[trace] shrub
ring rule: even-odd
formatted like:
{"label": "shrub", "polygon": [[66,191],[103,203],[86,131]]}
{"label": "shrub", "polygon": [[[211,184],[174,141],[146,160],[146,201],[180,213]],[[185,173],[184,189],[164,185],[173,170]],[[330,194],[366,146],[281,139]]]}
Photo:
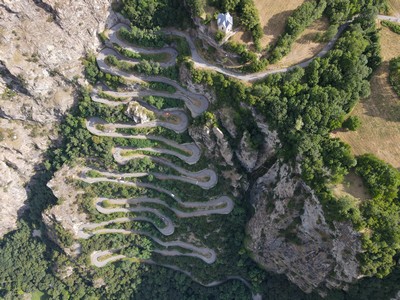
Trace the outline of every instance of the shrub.
{"label": "shrub", "polygon": [[395,33],[400,34],[400,24],[395,23],[390,21],[383,20],[381,23],[383,26],[388,28],[393,32]]}
{"label": "shrub", "polygon": [[350,116],[344,121],[342,125],[343,127],[348,129],[352,131],[356,131],[361,125],[361,120],[356,116]]}

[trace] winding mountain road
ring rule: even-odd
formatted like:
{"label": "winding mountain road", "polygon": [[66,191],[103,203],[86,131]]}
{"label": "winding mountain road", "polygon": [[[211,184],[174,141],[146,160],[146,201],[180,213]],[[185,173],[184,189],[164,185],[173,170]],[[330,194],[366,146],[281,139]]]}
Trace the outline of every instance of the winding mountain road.
{"label": "winding mountain road", "polygon": [[[187,95],[179,91],[172,93],[147,89],[143,89],[132,91],[126,92],[104,91],[103,92],[113,97],[120,98],[127,98],[119,101],[114,101],[102,98],[98,96],[96,88],[91,95],[93,101],[111,106],[116,106],[129,103],[130,101],[135,100],[141,103],[146,102],[140,99],[146,96],[152,96],[170,98],[177,99],[183,101],[193,117],[195,117],[201,114],[206,111],[208,106],[208,102],[205,102],[203,98],[200,103],[199,101],[194,101]],[[172,108],[168,108],[163,111],[167,111]]]}
{"label": "winding mountain road", "polygon": [[[116,233],[115,229],[102,229],[94,230],[99,227],[103,227],[112,224],[119,223],[123,223],[137,221],[143,221],[151,223],[159,232],[166,236],[173,235],[175,228],[172,222],[169,218],[165,218],[162,214],[157,211],[159,210],[148,208],[137,208],[134,212],[149,212],[154,214],[158,216],[164,223],[165,227],[158,226],[155,221],[150,218],[138,216],[139,217],[124,217],[98,223],[90,223],[79,226],[78,237],[81,238],[86,239],[95,234]],[[91,233],[84,232],[89,229]]]}
{"label": "winding mountain road", "polygon": [[[198,258],[202,260],[208,264],[214,263],[216,259],[216,254],[214,250],[208,248],[195,246],[195,245],[181,241],[163,241],[153,236],[146,232],[133,230],[119,229],[102,229],[97,231],[96,230],[96,234],[108,234],[112,233],[127,234],[136,234],[146,236],[158,244],[167,249],[153,249],[152,252],[158,253],[165,256],[186,256]],[[97,266],[99,257],[106,255],[109,255],[115,252],[115,250],[107,250],[105,251],[97,252],[97,255],[91,256],[92,264]],[[180,248],[185,250],[185,252],[179,251],[175,249],[170,250],[168,249],[173,247]],[[124,257],[119,257],[120,260]],[[188,250],[193,252],[186,252]]]}
{"label": "winding mountain road", "polygon": [[[121,28],[125,28],[128,30],[130,30],[129,26],[125,25],[126,24],[119,23],[108,30],[108,46],[111,47],[115,44],[119,45],[121,47],[131,51],[135,53],[141,54],[145,54],[156,55],[164,53],[168,53],[170,57],[167,62],[159,62],[160,66],[167,67],[175,65],[177,56],[179,55],[178,51],[171,47],[167,46],[158,49],[150,48],[139,47],[132,44],[120,38],[118,33]],[[129,59],[128,57],[125,59]]]}
{"label": "winding mountain road", "polygon": [[[128,186],[151,189],[167,195],[173,199],[183,207],[188,208],[196,208],[217,207],[221,207],[213,210],[214,213],[218,212],[220,214],[228,214],[233,210],[234,204],[232,200],[227,196],[222,196],[216,199],[205,202],[187,202],[182,200],[179,196],[164,188],[155,185],[151,183],[137,182],[125,181],[121,179],[113,179],[105,177],[88,177],[84,176],[79,179],[90,184],[101,182],[108,182],[127,185]],[[201,212],[197,215],[196,212],[191,212],[194,214],[191,216],[198,216],[205,215]]]}
{"label": "winding mountain road", "polygon": [[157,117],[162,119],[171,120],[170,122],[166,121],[158,120],[154,120],[136,124],[125,124],[115,123],[111,125],[117,128],[150,128],[160,126],[174,131],[177,133],[181,133],[185,131],[188,127],[189,122],[186,114],[183,109],[178,108],[158,109],[144,101],[140,100],[133,100],[113,101],[106,99],[101,98],[96,94],[92,92],[91,99],[95,102],[101,103],[113,107],[126,104],[130,102],[135,101],[148,110],[153,112]]}
{"label": "winding mountain road", "polygon": [[157,163],[162,164],[180,173],[190,180],[186,182],[188,182],[199,186],[204,189],[210,189],[216,185],[218,181],[218,178],[214,170],[208,169],[204,169],[200,171],[196,172],[189,171],[178,166],[163,158],[151,156],[143,154],[135,154],[129,155],[129,157],[121,155],[121,152],[125,150],[124,148],[116,147],[113,151],[113,156],[116,162],[122,165],[133,159],[138,159],[147,158]]}
{"label": "winding mountain road", "polygon": [[[179,218],[187,218],[211,215],[214,214],[228,214],[227,212],[232,210],[234,206],[228,204],[229,200],[225,201],[219,198],[214,200],[210,200],[206,202],[188,202],[180,203],[180,205],[186,208],[196,208],[196,211],[185,212],[172,207],[162,200],[158,198],[152,198],[145,197],[141,198],[121,199],[97,198],[96,201],[96,209],[101,213],[105,214],[109,214],[123,212],[137,212],[135,208],[130,207],[128,208],[124,207],[114,208],[105,208],[102,204],[105,200],[111,205],[136,205],[142,207],[142,204],[155,204],[163,206],[174,212]],[[168,218],[164,214],[163,217]]]}
{"label": "winding mountain road", "polygon": [[179,150],[187,154],[187,155],[182,154],[176,151],[168,149],[154,148],[125,148],[125,150],[140,151],[146,151],[158,153],[162,153],[175,156],[179,158],[188,164],[192,165],[196,163],[200,158],[201,154],[201,150],[196,144],[192,143],[179,144],[174,141],[168,139],[163,137],[151,135],[142,135],[144,134],[132,135],[123,133],[111,132],[105,132],[96,128],[97,125],[103,125],[108,124],[103,120],[96,117],[91,117],[86,122],[86,127],[90,133],[99,136],[118,138],[141,139],[145,139],[160,142],[168,146]]}
{"label": "winding mountain road", "polygon": [[[96,118],[90,118],[86,124],[88,130],[93,134],[103,136],[157,140],[158,141],[192,155],[186,156],[173,150],[148,148],[136,149],[119,147],[115,149],[113,154],[116,161],[120,164],[126,164],[130,159],[150,158],[155,162],[168,166],[184,176],[179,176],[154,173],[119,173],[101,172],[104,178],[95,178],[83,177],[82,180],[89,183],[102,182],[110,182],[151,189],[167,195],[184,208],[197,209],[193,211],[185,212],[172,207],[166,202],[158,198],[145,198],[119,199],[97,198],[95,206],[98,211],[104,214],[138,212],[144,212],[154,214],[164,222],[165,227],[161,228],[152,220],[146,217],[120,218],[96,224],[94,223],[82,225],[79,232],[81,238],[88,238],[94,234],[118,233],[125,234],[138,234],[147,236],[165,249],[153,249],[155,253],[167,256],[186,256],[198,258],[209,264],[214,263],[216,259],[216,254],[214,250],[179,241],[163,241],[146,232],[122,229],[95,228],[106,226],[110,224],[134,221],[143,221],[150,222],[165,236],[171,235],[174,231],[174,225],[171,219],[146,204],[155,204],[163,206],[171,210],[180,218],[186,218],[216,214],[229,214],[233,208],[233,202],[227,195],[207,202],[185,202],[172,192],[149,183],[129,182],[121,178],[147,176],[151,174],[160,179],[167,179],[180,180],[201,186],[203,188],[211,188],[216,184],[217,176],[213,170],[204,170],[197,172],[191,172],[177,166],[162,158],[139,154],[134,154],[127,156],[122,155],[122,151],[137,150],[168,154],[176,156],[189,164],[195,164],[200,157],[200,150],[195,144],[178,144],[165,138],[148,135],[130,135],[113,132],[106,133],[96,129],[96,125],[104,124],[103,120]],[[151,95],[156,96],[176,98],[184,101],[194,118],[208,109],[208,101],[204,96],[187,91],[171,79],[159,76],[147,76],[125,72],[107,65],[104,60],[107,55],[113,55],[122,60],[137,64],[137,61],[128,59],[112,49],[104,48],[97,57],[97,63],[101,71],[124,77],[129,80],[142,82],[147,81],[161,82],[173,86],[177,91],[173,94],[149,90],[128,92],[106,92],[115,97],[129,97],[122,101],[110,101],[95,95],[91,96],[94,101],[113,106],[129,102],[131,98]],[[188,33],[173,29],[164,31],[164,33],[184,37],[188,42],[191,52],[191,59],[196,67],[215,71],[237,79],[249,82],[257,81],[271,74],[287,72],[297,67],[307,67],[315,58],[325,56],[334,46],[339,38],[352,21],[341,25],[337,33],[327,45],[314,58],[290,67],[251,74],[240,74],[211,64],[204,60],[198,53],[192,38]],[[109,30],[109,47],[115,44],[134,52],[149,54],[169,53],[170,61],[159,64],[166,67],[174,65],[178,52],[169,46],[159,49],[147,49],[136,47],[120,39],[117,33],[120,28],[128,26],[119,24]],[[115,254],[120,250],[94,251],[90,257],[92,264],[98,267],[103,267],[109,263],[126,258],[123,254]],[[189,272],[172,265],[161,264],[149,259],[140,261],[169,268],[183,273],[205,287],[217,286],[229,280],[239,280],[251,289],[251,284],[240,276],[229,276],[222,280],[204,284],[199,281]],[[187,127],[187,122],[182,115],[178,113],[180,127],[173,127],[176,132],[183,132]],[[394,22],[400,22],[400,18],[378,15],[378,20],[386,20]],[[143,125],[144,127],[161,126],[172,126],[158,121]],[[112,207],[106,208],[101,204],[106,200],[113,206],[135,205],[135,207]],[[114,128],[139,128],[135,125],[114,124]],[[260,299],[259,295],[253,294],[253,299]],[[182,248],[184,252],[178,250],[169,248]],[[83,232],[91,229],[91,233]],[[158,111],[159,115],[164,112]]]}
{"label": "winding mountain road", "polygon": [[[188,97],[193,105],[192,107],[187,106],[191,111],[193,117],[195,117],[207,110],[209,103],[207,99],[204,95],[197,94],[190,91],[184,88],[175,81],[169,78],[161,76],[148,76],[143,74],[135,73],[129,73],[109,65],[105,62],[105,58],[110,55],[116,56],[118,58],[122,58],[121,60],[129,63],[129,61],[124,60],[122,55],[121,55],[113,49],[105,48],[99,52],[96,58],[97,64],[101,71],[115,75],[120,76],[130,81],[134,81],[142,83],[151,82],[158,82],[167,84],[174,87],[180,94],[185,96],[186,100]],[[152,95],[156,95],[153,92]]]}
{"label": "winding mountain road", "polygon": [[[161,246],[167,249],[154,249],[151,251],[165,256],[186,256],[198,258],[208,264],[214,263],[217,257],[215,251],[211,249],[203,247],[199,247],[192,244],[180,241],[172,241],[166,242],[159,239],[151,235],[146,232],[133,230],[117,229],[107,230],[106,234],[107,233],[133,234],[137,234],[146,236]],[[99,258],[110,255],[116,252],[114,248],[113,250],[97,251],[92,253],[90,257],[92,264],[98,267],[103,267],[108,263],[103,261],[99,261]],[[182,252],[175,249],[170,250],[168,249],[173,247],[180,248],[186,251],[193,251],[191,252]],[[123,259],[125,256],[119,254],[118,259]],[[117,259],[111,259],[111,261],[116,261]]]}

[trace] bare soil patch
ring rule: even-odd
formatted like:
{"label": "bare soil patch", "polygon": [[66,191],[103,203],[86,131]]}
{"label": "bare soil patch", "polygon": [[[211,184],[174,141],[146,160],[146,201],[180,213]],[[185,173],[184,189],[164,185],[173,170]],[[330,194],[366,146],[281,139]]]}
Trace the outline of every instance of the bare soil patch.
{"label": "bare soil patch", "polygon": [[350,171],[345,177],[342,183],[336,185],[333,189],[334,194],[339,197],[341,197],[349,195],[357,199],[357,200],[364,201],[371,198],[360,176],[355,173],[354,171]]}
{"label": "bare soil patch", "polygon": [[354,109],[351,114],[357,116],[361,119],[362,123],[361,127],[355,132],[339,132],[332,135],[340,138],[351,146],[353,153],[356,155],[367,153],[372,153],[381,159],[392,165],[396,168],[400,169],[400,98],[393,90],[388,81],[389,67],[389,60],[400,55],[400,35],[395,34],[386,28],[382,28],[380,33],[381,37],[382,53],[384,62],[374,74],[371,81],[371,96],[361,101]]}

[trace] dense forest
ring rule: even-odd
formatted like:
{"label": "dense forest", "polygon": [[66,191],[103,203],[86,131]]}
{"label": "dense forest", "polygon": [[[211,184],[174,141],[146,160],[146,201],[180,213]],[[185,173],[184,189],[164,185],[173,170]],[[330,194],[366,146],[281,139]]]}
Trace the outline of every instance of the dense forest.
{"label": "dense forest", "polygon": [[[248,131],[257,147],[260,135],[247,110],[240,103],[246,103],[262,112],[272,127],[278,131],[283,145],[280,157],[289,162],[300,156],[302,162],[303,178],[317,193],[323,205],[328,221],[351,220],[356,228],[370,233],[363,236],[364,251],[360,259],[364,274],[385,278],[366,278],[351,286],[349,291],[330,291],[324,299],[388,299],[398,292],[400,271],[396,264],[400,249],[400,213],[399,198],[400,176],[398,171],[371,155],[353,156],[348,145],[328,135],[334,129],[354,126],[344,118],[360,99],[369,95],[369,80],[372,73],[380,64],[379,40],[375,24],[376,6],[381,6],[381,1],[321,1],[310,1],[293,16],[287,34],[295,36],[315,17],[314,12],[319,6],[325,15],[329,15],[332,23],[337,24],[359,14],[326,57],[317,59],[306,69],[296,69],[289,73],[272,75],[252,86],[248,86],[219,74],[194,69],[188,60],[185,64],[191,71],[194,82],[205,84],[215,89],[218,100],[214,107],[228,102],[239,115],[234,119],[239,129]],[[185,275],[166,268],[127,261],[119,262],[100,269],[87,268],[84,261],[74,261],[57,245],[44,235],[40,238],[32,236],[32,229],[46,230],[40,220],[42,211],[58,202],[45,184],[64,163],[71,163],[85,156],[95,157],[102,167],[114,165],[110,150],[116,143],[136,143],[93,136],[85,128],[85,118],[98,115],[109,122],[125,120],[121,108],[110,109],[91,101],[87,89],[81,88],[78,94],[79,103],[66,117],[59,130],[63,138],[62,145],[55,145],[49,150],[46,161],[30,184],[29,209],[20,222],[18,230],[7,235],[0,242],[0,264],[3,268],[0,274],[0,298],[17,299],[28,293],[41,291],[51,299],[250,299],[251,295],[246,287],[238,281],[229,281],[219,286],[207,288],[198,284]],[[205,1],[186,1],[191,5],[188,9],[181,0],[159,0],[145,1],[123,0],[116,9],[130,19],[135,27],[133,39],[138,39],[144,33],[150,43],[158,43],[160,38],[152,31],[164,26],[191,26],[187,9],[200,14]],[[225,259],[235,261],[231,266],[216,266],[220,272],[242,269],[262,293],[265,299],[321,299],[318,294],[304,294],[284,277],[268,273],[258,268],[246,254],[229,253]],[[354,169],[362,178],[373,198],[358,207],[351,199],[336,199],[327,187],[328,183],[340,182],[350,169]],[[251,31],[255,40],[259,36],[258,19],[247,22],[248,14],[253,15],[253,4],[251,0],[213,1],[213,6],[235,9],[243,18],[243,25]],[[97,68],[93,54],[85,60],[87,78],[92,84],[99,81],[111,87],[125,85],[122,78],[103,73]],[[242,205],[235,216],[225,219],[238,233],[227,237],[234,249],[241,248],[245,234],[241,231],[248,217],[246,205]],[[105,246],[125,242],[116,237],[112,241],[100,237],[90,242]],[[393,85],[398,84],[398,60],[393,60],[391,70]],[[114,191],[109,187],[98,185],[102,192],[125,194],[126,190]],[[195,122],[213,122],[213,115],[211,111]],[[174,100],[151,98],[153,102],[162,107]],[[178,137],[167,130],[161,133],[183,143],[187,137]],[[107,287],[95,285],[98,278],[106,278]],[[129,165],[120,170],[141,169],[142,165]],[[92,244],[83,242],[83,251],[88,252]],[[275,50],[277,59],[287,50]],[[68,278],[64,274],[69,267],[73,272]],[[186,186],[177,184],[175,188],[180,192]],[[290,36],[282,47],[290,46]],[[169,88],[156,83],[153,88]],[[148,162],[142,162],[148,167],[155,168]],[[304,21],[296,24],[297,17]],[[64,242],[70,243],[66,235]],[[145,244],[144,240],[134,242]]]}

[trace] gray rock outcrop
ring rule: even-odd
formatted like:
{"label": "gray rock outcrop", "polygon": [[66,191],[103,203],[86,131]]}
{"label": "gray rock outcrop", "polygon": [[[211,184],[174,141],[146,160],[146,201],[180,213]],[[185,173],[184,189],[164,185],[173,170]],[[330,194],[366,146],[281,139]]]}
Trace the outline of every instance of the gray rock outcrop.
{"label": "gray rock outcrop", "polygon": [[132,101],[128,103],[125,113],[125,115],[132,119],[136,124],[146,123],[155,119],[155,113],[151,111],[142,106],[137,102],[136,101]]}
{"label": "gray rock outcrop", "polygon": [[266,174],[258,179],[251,192],[251,199],[255,212],[247,226],[247,232],[250,237],[247,247],[253,254],[255,261],[271,272],[285,273],[288,278],[306,292],[310,292],[315,289],[322,291],[326,287],[333,287],[340,288],[357,279],[360,275],[356,255],[361,252],[360,236],[354,230],[350,224],[340,223],[335,223],[331,226],[327,225],[321,205],[311,189],[301,180],[299,175],[292,167],[277,161]]}
{"label": "gray rock outcrop", "polygon": [[[81,61],[86,52],[95,50],[99,44],[97,34],[104,30],[105,24],[112,25],[117,19],[111,12],[111,0],[77,0],[57,1],[3,0],[0,6],[0,119],[3,138],[0,138],[0,171],[3,176],[0,180],[1,189],[0,194],[0,237],[15,227],[18,212],[22,210],[29,191],[29,183],[37,165],[43,160],[42,156],[50,141],[57,137],[50,134],[55,125],[74,102],[73,83],[82,79],[83,67]],[[15,133],[15,137],[7,132],[11,130]]]}
{"label": "gray rock outcrop", "polygon": [[239,150],[235,151],[235,153],[242,165],[246,170],[247,172],[251,172],[255,167],[257,162],[258,156],[258,150],[253,147],[252,145],[250,133],[246,130],[243,134],[242,138],[239,145]]}

